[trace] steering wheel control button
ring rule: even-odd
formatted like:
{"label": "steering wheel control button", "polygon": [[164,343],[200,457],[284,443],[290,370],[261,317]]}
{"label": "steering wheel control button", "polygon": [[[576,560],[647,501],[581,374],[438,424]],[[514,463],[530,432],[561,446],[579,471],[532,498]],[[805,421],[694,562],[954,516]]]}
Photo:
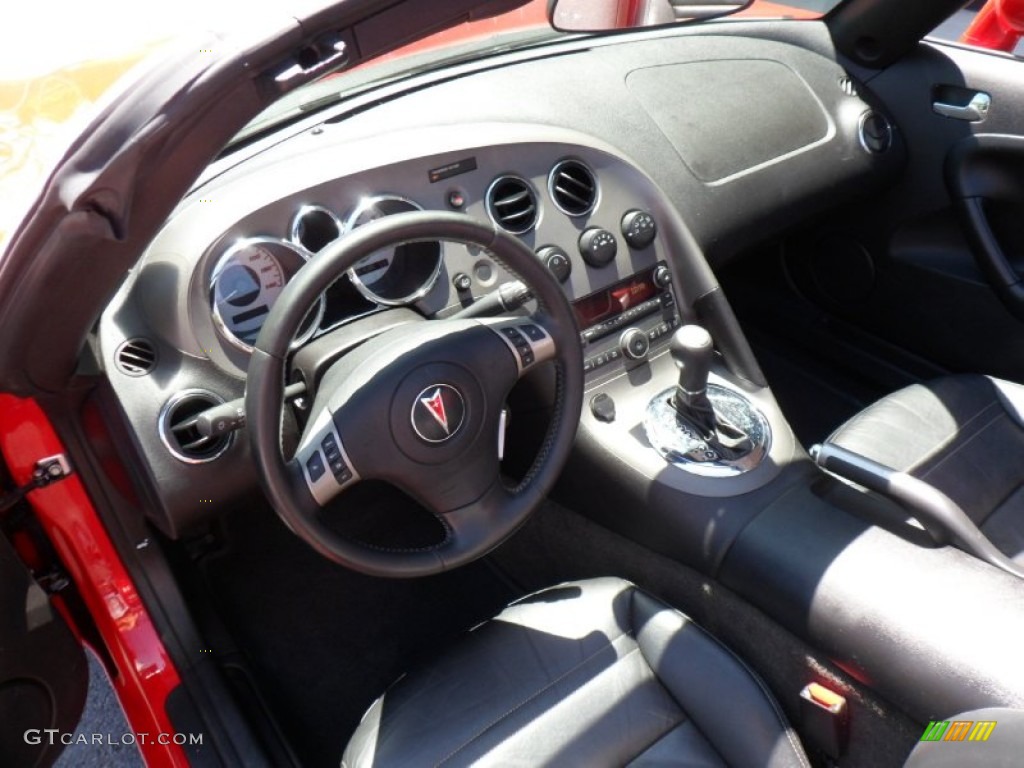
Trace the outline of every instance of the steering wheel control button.
{"label": "steering wheel control button", "polygon": [[617,243],[614,235],[606,229],[596,227],[592,227],[585,230],[580,237],[578,243],[579,251],[585,262],[594,267],[602,267],[614,260],[617,254]]}
{"label": "steering wheel control button", "polygon": [[657,227],[653,216],[647,212],[634,209],[627,212],[623,217],[621,223],[621,231],[627,243],[633,248],[638,250],[646,248],[654,242],[657,234]]}
{"label": "steering wheel control button", "polygon": [[326,470],[322,457],[319,451],[315,451],[305,463],[306,469],[311,483],[316,483],[324,474]]}
{"label": "steering wheel control button", "polygon": [[[525,368],[535,362],[535,357],[530,343],[519,329],[512,327],[507,327],[502,329],[502,333],[511,341],[515,348],[519,358],[522,367]],[[525,332],[526,325],[519,327]],[[540,330],[535,326],[531,326],[536,331]]]}
{"label": "steering wheel control button", "polygon": [[629,328],[622,335],[620,339],[620,346],[622,353],[627,359],[637,361],[646,359],[650,349],[650,341],[646,333],[637,328]]}
{"label": "steering wheel control button", "polygon": [[520,325],[519,328],[532,342],[540,342],[546,340],[546,334],[537,326],[532,324]]}
{"label": "steering wheel control button", "polygon": [[571,260],[566,252],[557,246],[544,246],[537,250],[538,257],[547,268],[556,278],[560,283],[564,283],[570,277],[572,268]]}
{"label": "steering wheel control button", "polygon": [[614,400],[607,393],[599,393],[592,398],[590,402],[590,408],[593,415],[597,420],[607,423],[614,421],[616,417],[616,412]]}
{"label": "steering wheel control button", "polygon": [[456,434],[465,420],[466,408],[462,394],[453,386],[446,384],[434,384],[422,390],[416,398],[411,411],[412,428],[423,441],[434,444],[445,442]]}
{"label": "steering wheel control button", "polygon": [[333,434],[328,434],[321,443],[321,447],[332,472],[339,484],[343,484],[352,478],[351,472],[347,466],[341,454],[339,446]]}

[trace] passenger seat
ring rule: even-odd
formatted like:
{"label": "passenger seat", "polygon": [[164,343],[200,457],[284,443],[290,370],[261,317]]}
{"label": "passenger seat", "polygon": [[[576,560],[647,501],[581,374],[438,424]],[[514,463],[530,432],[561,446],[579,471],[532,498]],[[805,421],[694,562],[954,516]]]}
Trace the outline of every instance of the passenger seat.
{"label": "passenger seat", "polygon": [[1024,566],[1024,386],[980,375],[957,375],[907,387],[876,402],[838,428],[825,443],[911,476],[939,490],[959,506],[996,548],[1020,566]]}

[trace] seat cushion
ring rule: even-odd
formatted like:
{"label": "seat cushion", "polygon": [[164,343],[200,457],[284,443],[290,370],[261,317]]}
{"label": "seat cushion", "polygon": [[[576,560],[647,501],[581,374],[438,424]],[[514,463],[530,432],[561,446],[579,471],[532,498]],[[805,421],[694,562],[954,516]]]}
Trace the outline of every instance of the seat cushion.
{"label": "seat cushion", "polygon": [[957,375],[905,388],[878,401],[842,425],[828,441],[929,483],[955,501],[1002,552],[1024,565],[1024,388],[1020,385],[980,375]]}
{"label": "seat cushion", "polygon": [[606,578],[562,584],[524,598],[476,629],[430,666],[399,680],[367,712],[345,751],[343,766],[503,765],[672,766],[808,766],[804,751],[765,685],[733,654],[685,616],[621,579]]}

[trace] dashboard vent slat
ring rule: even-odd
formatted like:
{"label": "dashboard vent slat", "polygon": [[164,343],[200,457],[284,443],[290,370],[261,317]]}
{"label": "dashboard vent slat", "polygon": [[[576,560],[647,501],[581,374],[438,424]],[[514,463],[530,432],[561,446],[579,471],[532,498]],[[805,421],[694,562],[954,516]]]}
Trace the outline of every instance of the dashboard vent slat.
{"label": "dashboard vent slat", "polygon": [[193,465],[212,461],[221,455],[230,445],[233,433],[211,437],[203,436],[196,427],[199,414],[211,407],[223,403],[223,399],[210,392],[202,390],[184,390],[173,397],[164,405],[159,418],[159,428],[161,439],[173,455],[180,460]]}
{"label": "dashboard vent slat", "polygon": [[135,377],[147,375],[154,369],[157,361],[157,353],[155,348],[149,340],[142,338],[134,338],[123,342],[116,351],[114,357],[115,364],[118,370],[127,375]]}
{"label": "dashboard vent slat", "polygon": [[503,176],[495,180],[488,190],[486,197],[486,206],[491,219],[501,228],[513,234],[520,235],[530,231],[537,224],[538,210],[536,196],[531,186],[523,180],[512,176]]}
{"label": "dashboard vent slat", "polygon": [[555,165],[549,176],[549,192],[554,203],[563,212],[570,216],[581,216],[591,212],[595,207],[598,196],[598,186],[596,177],[591,169],[582,162],[574,160],[564,160]]}

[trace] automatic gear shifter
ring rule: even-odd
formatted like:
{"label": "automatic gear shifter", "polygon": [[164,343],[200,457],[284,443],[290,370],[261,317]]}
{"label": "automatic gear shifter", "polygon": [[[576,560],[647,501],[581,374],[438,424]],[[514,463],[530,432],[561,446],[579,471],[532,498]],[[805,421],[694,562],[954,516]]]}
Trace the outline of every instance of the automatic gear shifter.
{"label": "automatic gear shifter", "polygon": [[745,396],[730,388],[707,382],[714,357],[714,347],[710,334],[700,325],[686,325],[676,331],[671,341],[670,353],[679,370],[677,384],[651,401],[645,419],[645,428],[652,446],[670,462],[688,471],[710,476],[725,476],[745,472],[758,465],[767,451],[770,439],[770,430],[763,416]]}
{"label": "automatic gear shifter", "polygon": [[686,325],[676,331],[671,341],[670,352],[679,370],[679,378],[672,400],[672,405],[682,418],[689,422],[706,442],[721,458],[729,460],[739,458],[751,451],[754,443],[742,428],[733,423],[723,414],[717,414],[707,393],[708,377],[714,353],[713,342],[707,330],[698,325]]}

